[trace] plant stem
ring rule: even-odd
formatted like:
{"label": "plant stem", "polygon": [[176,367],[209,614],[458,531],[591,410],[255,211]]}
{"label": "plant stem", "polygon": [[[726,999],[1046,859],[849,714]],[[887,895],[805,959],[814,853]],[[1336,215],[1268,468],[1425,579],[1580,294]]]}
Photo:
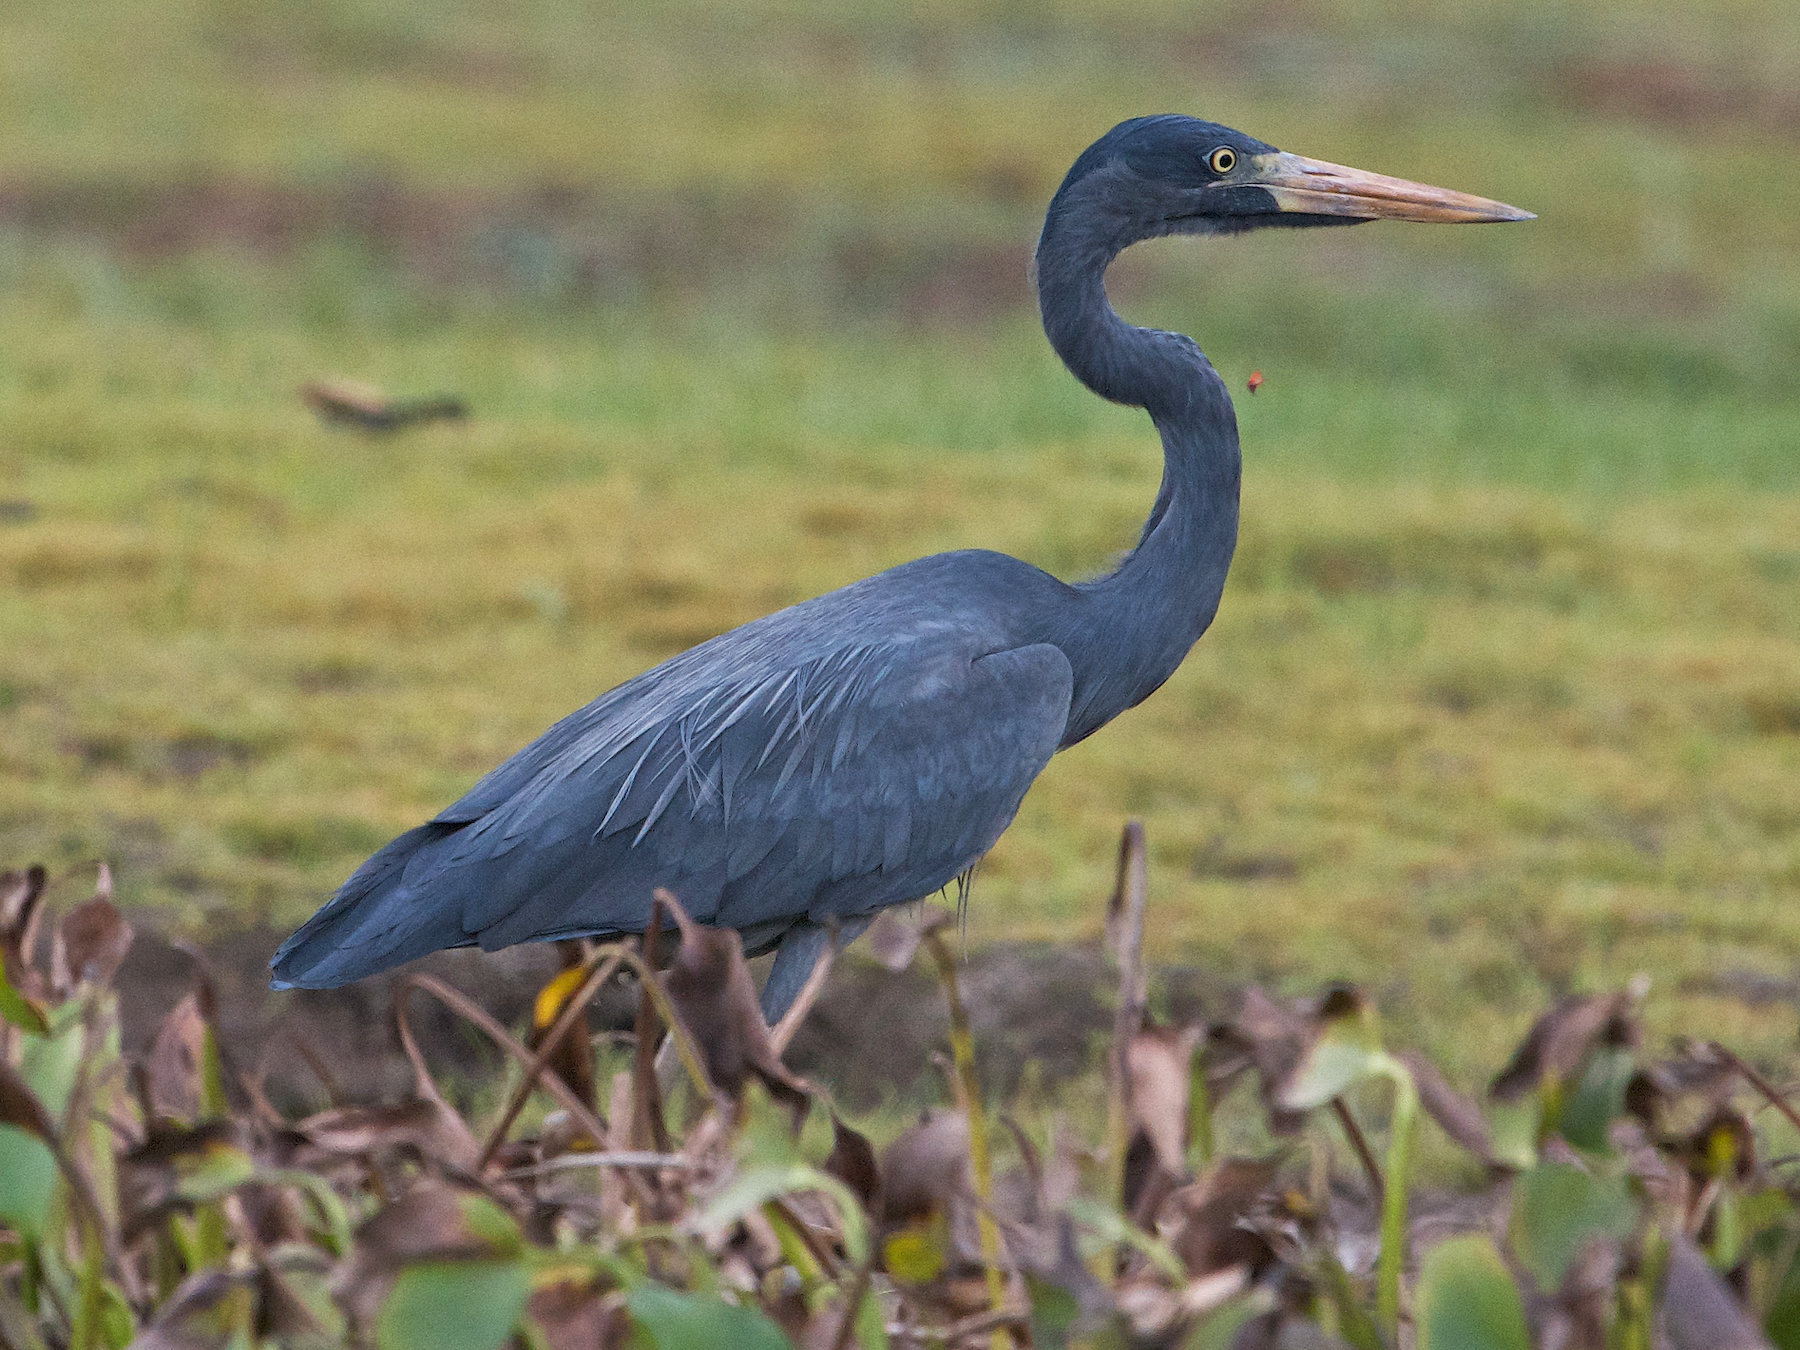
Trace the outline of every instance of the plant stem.
{"label": "plant stem", "polygon": [[1196,1175],[1211,1164],[1215,1149],[1211,1096],[1206,1074],[1206,1058],[1203,1046],[1193,1057],[1190,1070],[1189,1133]]}
{"label": "plant stem", "polygon": [[[972,1035],[959,993],[954,954],[936,929],[926,931],[924,939],[936,961],[949,1006],[951,1042],[958,1092],[969,1125],[971,1173],[977,1201],[976,1219],[987,1286],[992,1308],[998,1313],[1005,1305],[1005,1279],[1000,1267],[998,1227],[992,1213],[992,1177],[985,1112],[976,1074]],[[996,1326],[991,1336],[995,1350],[1003,1350],[1012,1341],[1008,1332]]]}
{"label": "plant stem", "polygon": [[1410,1073],[1400,1061],[1382,1051],[1377,1057],[1379,1069],[1394,1082],[1395,1090],[1390,1142],[1385,1171],[1385,1189],[1382,1197],[1381,1242],[1377,1266],[1377,1317],[1383,1330],[1392,1341],[1398,1337],[1401,1274],[1404,1261],[1411,1156],[1417,1130],[1419,1095]]}
{"label": "plant stem", "polygon": [[1141,821],[1132,819],[1122,833],[1114,891],[1108,907],[1108,930],[1119,972],[1119,997],[1116,1005],[1109,1071],[1108,1116],[1106,1144],[1109,1198],[1123,1205],[1125,1167],[1134,1119],[1130,1065],[1130,1045],[1143,1027],[1144,999],[1141,959],[1147,888],[1146,845]]}

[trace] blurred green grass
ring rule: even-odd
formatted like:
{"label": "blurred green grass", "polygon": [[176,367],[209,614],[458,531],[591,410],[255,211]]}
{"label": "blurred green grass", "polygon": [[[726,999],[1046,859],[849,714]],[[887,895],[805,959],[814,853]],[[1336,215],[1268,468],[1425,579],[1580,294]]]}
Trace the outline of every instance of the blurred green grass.
{"label": "blurred green grass", "polygon": [[[1391,227],[1143,248],[1119,265],[1114,288],[1131,317],[1194,333],[1236,389],[1253,367],[1269,382],[1239,402],[1247,464],[1244,540],[1219,622],[1166,692],[1052,766],[977,884],[971,938],[1091,936],[1121,816],[1144,815],[1154,850],[1158,956],[1291,986],[1341,974],[1371,983],[1408,1036],[1457,1064],[1491,1062],[1547,995],[1651,972],[1667,1023],[1794,1062],[1800,883],[1800,182],[1789,168],[1800,119],[1800,13],[1772,3],[1186,5],[1086,0],[874,8],[837,4],[271,3],[90,0],[0,12],[0,499],[0,754],[0,860],[113,858],[128,889],[189,929],[299,921],[368,849],[437,807],[563,712],[668,653],[757,614],[934,548],[1000,546],[1067,576],[1097,570],[1133,539],[1159,468],[1148,424],[1076,388],[1034,328],[1025,262],[1043,203],[1074,153],[1121,116],[1172,108],[1217,117],[1294,150],[1498,196],[1540,212],[1532,225],[1475,231]],[[469,398],[473,421],[372,443],[317,427],[293,390],[320,373]]]}

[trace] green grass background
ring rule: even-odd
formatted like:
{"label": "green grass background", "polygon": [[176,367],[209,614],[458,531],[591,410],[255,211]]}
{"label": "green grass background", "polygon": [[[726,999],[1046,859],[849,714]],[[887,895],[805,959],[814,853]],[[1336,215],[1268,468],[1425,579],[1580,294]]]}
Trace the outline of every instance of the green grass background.
{"label": "green grass background", "polygon": [[[126,895],[193,933],[301,920],[367,851],[434,810],[560,715],[649,664],[730,625],[932,549],[993,545],[1070,576],[1099,570],[1133,539],[1160,467],[1149,424],[1078,389],[1036,331],[1024,263],[1045,201],[1073,155],[1120,117],[1169,109],[1207,115],[1299,152],[1496,196],[1539,212],[1536,223],[1475,231],[1396,226],[1142,247],[1114,271],[1129,316],[1194,333],[1236,389],[1254,367],[1268,383],[1238,400],[1246,455],[1244,539],[1217,625],[1162,694],[1051,766],[979,878],[969,939],[1092,937],[1123,817],[1144,816],[1153,850],[1153,955],[1298,990],[1331,975],[1367,981],[1406,1036],[1457,1063],[1488,1066],[1549,996],[1652,974],[1658,1023],[1793,1065],[1800,975],[1800,9],[1778,0],[1175,3],[1171,0],[933,3],[496,0],[72,0],[0,8],[0,499],[0,860],[112,858]],[[318,427],[294,390],[320,374],[469,398],[474,420],[373,442]]]}

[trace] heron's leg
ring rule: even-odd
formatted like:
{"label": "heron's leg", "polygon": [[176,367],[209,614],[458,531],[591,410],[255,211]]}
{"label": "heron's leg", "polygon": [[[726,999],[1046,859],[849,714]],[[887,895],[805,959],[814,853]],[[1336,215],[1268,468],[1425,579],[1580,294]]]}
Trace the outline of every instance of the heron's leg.
{"label": "heron's leg", "polygon": [[[833,946],[834,930],[829,927],[803,921],[789,930],[781,940],[771,969],[761,995],[761,1008],[765,1023],[775,1026],[792,1005],[818,963]],[[848,946],[873,920],[870,916],[840,921],[835,930],[838,947]]]}

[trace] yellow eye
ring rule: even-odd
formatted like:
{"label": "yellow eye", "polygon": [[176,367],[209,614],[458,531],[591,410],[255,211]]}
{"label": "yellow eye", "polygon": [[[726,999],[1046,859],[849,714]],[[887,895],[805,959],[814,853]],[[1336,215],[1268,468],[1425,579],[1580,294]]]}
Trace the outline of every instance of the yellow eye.
{"label": "yellow eye", "polygon": [[1208,165],[1213,172],[1223,175],[1229,173],[1237,164],[1237,154],[1233,149],[1227,146],[1221,146],[1213,150],[1209,155],[1207,161]]}

